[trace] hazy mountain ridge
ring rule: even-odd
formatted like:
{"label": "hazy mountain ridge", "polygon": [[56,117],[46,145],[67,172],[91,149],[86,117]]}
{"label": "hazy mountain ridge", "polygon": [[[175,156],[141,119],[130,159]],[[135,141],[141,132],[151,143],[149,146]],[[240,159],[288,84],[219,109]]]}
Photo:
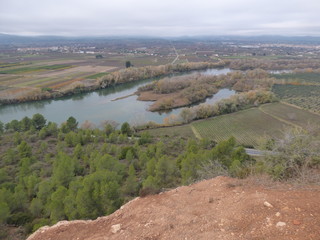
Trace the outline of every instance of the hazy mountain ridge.
{"label": "hazy mountain ridge", "polygon": [[290,36],[268,35],[250,36],[224,35],[214,36],[207,35],[191,36],[169,37],[145,36],[140,36],[138,35],[134,36],[130,35],[126,36],[103,36],[105,35],[97,36],[62,36],[48,35],[34,36],[16,35],[6,34],[0,33],[0,44],[22,44],[26,45],[36,43],[42,43],[59,42],[60,44],[74,42],[89,42],[93,41],[96,42],[110,40],[135,40],[139,39],[146,40],[156,40],[181,41],[232,41],[252,43],[254,42],[269,43],[279,43],[314,44],[320,44],[320,37],[310,36]]}

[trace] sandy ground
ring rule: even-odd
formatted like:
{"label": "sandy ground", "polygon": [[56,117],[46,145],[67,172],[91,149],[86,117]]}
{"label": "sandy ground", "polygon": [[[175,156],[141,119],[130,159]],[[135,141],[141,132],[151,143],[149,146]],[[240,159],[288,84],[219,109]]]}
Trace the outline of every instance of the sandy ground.
{"label": "sandy ground", "polygon": [[172,240],[206,240],[210,239],[227,240],[265,240],[269,239],[280,240],[320,240],[320,188],[295,188],[289,185],[277,185],[269,188],[242,180],[238,180],[224,177],[219,177],[192,185],[178,188],[158,195],[148,196],[144,198],[136,198],[111,215],[92,221],[83,221],[61,222],[51,227],[42,228],[28,238],[28,240],[102,240],[125,239],[136,240],[140,239],[147,240],[165,239]]}

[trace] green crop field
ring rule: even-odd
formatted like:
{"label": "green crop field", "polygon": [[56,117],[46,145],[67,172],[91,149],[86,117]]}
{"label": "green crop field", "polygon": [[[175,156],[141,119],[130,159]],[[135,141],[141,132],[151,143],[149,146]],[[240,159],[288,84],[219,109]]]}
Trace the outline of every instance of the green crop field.
{"label": "green crop field", "polygon": [[276,119],[269,115],[264,113],[257,108],[254,108],[246,110],[226,115],[219,116],[211,119],[198,121],[191,124],[199,133],[202,138],[207,138],[212,139],[218,141],[226,140],[232,136],[235,137],[238,143],[249,146],[256,146],[260,138],[266,136],[275,138],[276,137],[281,137],[282,131],[289,125]]}
{"label": "green crop field", "polygon": [[187,125],[154,129],[149,130],[150,134],[156,136],[175,136],[179,135],[188,138],[193,138],[198,137],[211,139],[217,141],[222,141],[234,136],[239,144],[256,147],[259,143],[260,139],[265,137],[274,138],[280,138],[282,135],[284,130],[291,127],[300,127],[305,128],[316,125],[314,124],[320,125],[320,116],[305,110],[282,103],[264,104],[258,108],[254,108],[230,114],[203,120],[200,120]]}
{"label": "green crop field", "polygon": [[64,64],[57,64],[53,65],[46,66],[30,67],[16,68],[4,70],[0,71],[0,74],[21,74],[26,73],[43,71],[50,70],[61,70],[70,68],[74,67],[72,65]]}
{"label": "green crop field", "polygon": [[88,79],[97,79],[110,73],[105,72],[102,72],[100,73],[95,74],[85,77]]}
{"label": "green crop field", "polygon": [[282,119],[291,123],[292,124],[305,128],[313,125],[317,125],[320,126],[320,116],[317,114],[312,113],[309,111],[297,108],[297,107],[290,106],[286,104],[278,103],[275,103],[271,104],[266,104],[261,106],[260,109],[264,112],[278,118]]}
{"label": "green crop field", "polygon": [[15,63],[0,63],[0,68],[7,68],[20,66],[27,65],[31,64],[32,63],[24,62],[17,62]]}
{"label": "green crop field", "polygon": [[272,89],[272,90],[276,95],[277,97],[286,102],[296,105],[305,109],[310,110],[317,112],[320,112],[320,86],[318,85],[293,85],[287,84],[283,85],[279,84],[275,84]]}
{"label": "green crop field", "polygon": [[304,72],[302,73],[289,73],[277,74],[273,74],[272,76],[279,80],[284,80],[290,82],[306,83],[311,84],[320,84],[320,73],[316,73],[310,72],[312,73]]}

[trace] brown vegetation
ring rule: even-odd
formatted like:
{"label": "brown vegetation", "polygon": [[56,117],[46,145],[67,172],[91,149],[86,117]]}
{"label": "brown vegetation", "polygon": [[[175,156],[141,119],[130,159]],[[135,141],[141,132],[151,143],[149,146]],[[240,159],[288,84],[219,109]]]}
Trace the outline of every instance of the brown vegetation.
{"label": "brown vegetation", "polygon": [[194,63],[192,62],[173,65],[171,64],[156,66],[149,66],[137,68],[132,68],[132,67],[124,69],[118,71],[102,77],[98,80],[102,89],[110,85],[127,82],[145,79],[158,77],[174,73],[182,72],[186,72],[194,70],[200,70],[210,68],[215,68],[224,67],[228,64],[223,61],[220,62],[213,63],[211,62],[198,62]]}
{"label": "brown vegetation", "polygon": [[228,99],[224,99],[212,105],[208,104],[200,104],[200,105],[188,108],[184,108],[179,115],[180,119],[185,123],[187,123],[197,119],[203,119],[230,113],[245,109],[250,107],[257,106],[262,105],[260,104],[268,103],[276,101],[275,97],[273,93],[269,91],[259,90],[253,90],[251,91],[242,93],[232,96]]}
{"label": "brown vegetation", "polygon": [[201,74],[197,74],[184,76],[170,77],[164,78],[147,85],[140,88],[137,94],[139,95],[138,100],[147,101],[156,101],[149,109],[150,111],[154,111],[170,109],[177,107],[186,106],[200,101],[216,93],[219,89],[228,87],[240,92],[245,92],[258,89],[261,90],[269,90],[274,82],[274,79],[269,77],[268,72],[260,69],[256,69],[245,72],[241,72],[237,71],[222,75],[213,76]]}

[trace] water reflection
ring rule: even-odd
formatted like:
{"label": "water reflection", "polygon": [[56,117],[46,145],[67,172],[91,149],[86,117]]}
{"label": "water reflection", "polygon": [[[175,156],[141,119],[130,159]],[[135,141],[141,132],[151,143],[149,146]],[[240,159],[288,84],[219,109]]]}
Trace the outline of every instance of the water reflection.
{"label": "water reflection", "polygon": [[70,98],[74,101],[77,101],[82,100],[87,96],[83,94],[77,94],[73,96]]}

